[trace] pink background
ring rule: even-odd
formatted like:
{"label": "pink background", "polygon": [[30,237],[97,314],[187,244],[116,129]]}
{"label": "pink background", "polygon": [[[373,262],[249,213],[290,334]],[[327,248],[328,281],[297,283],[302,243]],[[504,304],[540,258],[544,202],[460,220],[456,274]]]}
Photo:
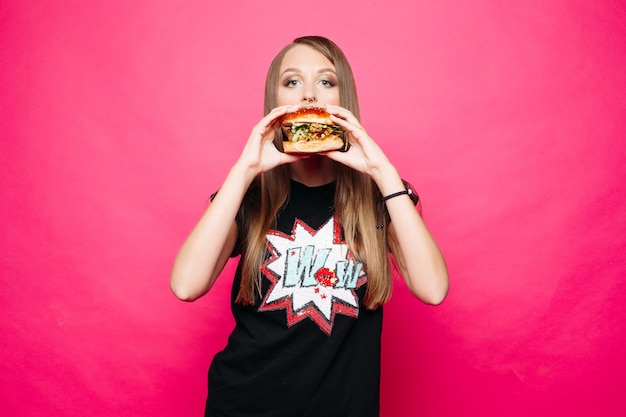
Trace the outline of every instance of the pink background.
{"label": "pink background", "polygon": [[422,193],[425,219],[446,255],[451,275],[451,292],[442,307],[420,305],[400,284],[386,310],[383,343],[382,416],[626,416],[626,334],[625,330],[626,162],[626,5],[619,1],[534,0],[492,1],[345,1],[334,4],[285,1],[99,1],[6,1],[0,4],[0,332],[0,414],[7,416],[200,416],[206,393],[206,372],[213,354],[223,347],[232,325],[228,304],[232,263],[209,295],[191,305],[176,300],[169,291],[169,271],[177,249],[204,208],[209,194],[218,187],[261,114],[264,74],[276,51],[297,36],[316,33],[333,38],[345,51],[354,66],[362,105],[362,122],[402,172]]}

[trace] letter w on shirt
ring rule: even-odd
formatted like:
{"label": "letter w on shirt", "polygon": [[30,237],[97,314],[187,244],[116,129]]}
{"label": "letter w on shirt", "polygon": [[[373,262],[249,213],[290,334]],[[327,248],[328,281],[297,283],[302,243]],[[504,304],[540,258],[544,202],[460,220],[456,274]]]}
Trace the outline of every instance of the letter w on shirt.
{"label": "letter w on shirt", "polygon": [[[285,267],[285,273],[283,282],[285,287],[294,287],[299,284],[303,287],[312,287],[320,284],[315,277],[316,272],[324,266],[332,249],[325,248],[318,250],[316,254],[314,245],[309,245],[303,248],[302,247],[290,248],[287,253],[287,259]],[[362,269],[361,262],[345,261],[338,261],[335,266],[335,273],[338,279],[336,287],[341,288],[352,289],[356,288],[357,281]]]}

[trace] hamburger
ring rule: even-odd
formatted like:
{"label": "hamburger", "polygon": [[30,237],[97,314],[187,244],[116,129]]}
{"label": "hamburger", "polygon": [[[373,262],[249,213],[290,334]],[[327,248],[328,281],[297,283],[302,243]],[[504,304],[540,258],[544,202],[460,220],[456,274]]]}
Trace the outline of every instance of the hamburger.
{"label": "hamburger", "polygon": [[282,120],[281,124],[284,135],[282,144],[284,153],[293,153],[297,154],[308,153],[316,153],[337,150],[344,152],[348,150],[349,146],[346,132],[338,125],[331,120],[330,115],[325,109],[317,107],[302,107],[294,112],[287,114]]}

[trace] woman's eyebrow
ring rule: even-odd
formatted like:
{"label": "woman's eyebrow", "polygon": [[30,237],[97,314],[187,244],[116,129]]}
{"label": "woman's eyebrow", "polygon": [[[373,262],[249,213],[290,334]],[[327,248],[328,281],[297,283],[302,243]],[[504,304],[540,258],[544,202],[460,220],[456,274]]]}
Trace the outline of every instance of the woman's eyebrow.
{"label": "woman's eyebrow", "polygon": [[281,74],[281,76],[285,74],[290,72],[297,73],[302,72],[297,68],[286,68]]}
{"label": "woman's eyebrow", "polygon": [[[281,74],[281,76],[285,74],[286,73],[301,73],[302,71],[298,68],[286,68]],[[322,68],[317,71],[318,74],[329,72],[336,74],[336,71],[332,68]]]}

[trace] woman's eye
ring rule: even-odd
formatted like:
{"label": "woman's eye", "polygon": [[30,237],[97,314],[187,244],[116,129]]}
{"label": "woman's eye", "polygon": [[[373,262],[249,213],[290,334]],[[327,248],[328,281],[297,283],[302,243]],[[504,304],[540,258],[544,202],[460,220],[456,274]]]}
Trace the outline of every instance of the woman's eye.
{"label": "woman's eye", "polygon": [[285,81],[284,84],[285,87],[294,87],[298,85],[298,80],[296,79],[289,79]]}
{"label": "woman's eye", "polygon": [[336,86],[336,83],[333,81],[328,79],[324,79],[319,82],[325,87],[332,87]]}

